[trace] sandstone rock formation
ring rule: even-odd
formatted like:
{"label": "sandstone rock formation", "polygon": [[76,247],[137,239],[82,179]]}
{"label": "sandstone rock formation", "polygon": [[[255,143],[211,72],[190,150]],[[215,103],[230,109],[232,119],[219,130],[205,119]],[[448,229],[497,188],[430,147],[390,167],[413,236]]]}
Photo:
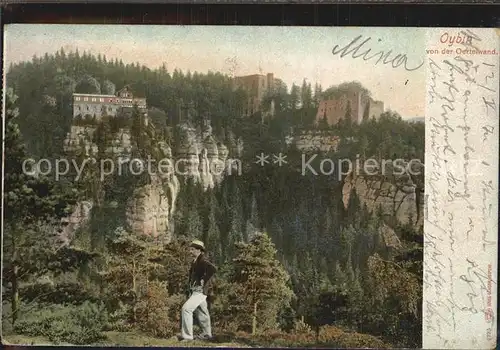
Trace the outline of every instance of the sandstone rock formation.
{"label": "sandstone rock formation", "polygon": [[[203,129],[199,131],[187,124],[182,124],[178,126],[179,137],[174,156],[180,175],[187,177],[193,178],[195,182],[200,182],[204,189],[212,188],[223,179],[225,173],[229,165],[227,159],[229,152],[228,148],[224,145],[216,140],[212,134],[210,125],[206,122]],[[240,142],[233,152],[241,152],[242,143]]]}
{"label": "sandstone rock formation", "polygon": [[397,250],[401,249],[402,247],[401,241],[395,231],[390,227],[386,224],[384,222],[380,228],[379,227],[379,232],[384,242],[387,247],[396,249]]}
{"label": "sandstone rock formation", "polygon": [[[158,142],[154,151],[162,160],[162,166],[157,168],[149,175],[151,180],[149,184],[135,189],[126,204],[126,220],[132,231],[139,234],[145,234],[170,240],[172,232],[171,225],[176,201],[180,188],[180,177],[192,177],[196,181],[200,181],[204,189],[212,188],[222,180],[228,168],[231,164],[228,159],[229,152],[228,148],[214,137],[209,122],[205,122],[201,129],[196,129],[187,123],[178,125],[179,139],[174,150],[165,142]],[[95,157],[98,153],[98,149],[95,139],[95,127],[85,126],[72,126],[64,143],[64,150],[69,153],[80,152],[84,150],[86,156]],[[130,131],[126,129],[119,129],[113,136],[106,148],[105,153],[113,158],[121,157],[122,166],[129,166],[129,158],[132,148],[130,137]],[[242,142],[237,142],[232,152],[242,152]],[[67,225],[65,234],[70,235],[74,230],[75,225]],[[69,220],[78,220],[74,218]]]}
{"label": "sandstone rock formation", "polygon": [[93,207],[92,201],[81,201],[76,204],[72,212],[68,217],[62,218],[61,223],[62,221],[63,226],[62,230],[59,235],[63,242],[68,243],[72,238],[74,232],[78,229],[83,226],[88,222],[90,218],[90,214]]}
{"label": "sandstone rock formation", "polygon": [[171,218],[175,209],[175,202],[179,187],[179,183],[176,177],[172,173],[171,182],[166,184],[157,176],[151,176],[151,183],[142,187],[135,189],[127,205],[126,214],[127,223],[131,228],[134,233],[150,235],[156,237],[162,235],[164,239],[170,240],[172,233],[170,229]]}
{"label": "sandstone rock formation", "polygon": [[[78,153],[84,150],[84,155],[89,156],[95,156],[98,152],[98,147],[96,143],[95,136],[96,128],[91,126],[71,126],[70,132],[68,132],[63,144],[63,150],[68,153]],[[114,137],[107,146],[104,153],[111,155],[129,155],[131,151],[130,131],[127,129],[121,128],[113,135]]]}
{"label": "sandstone rock formation", "polygon": [[[170,235],[169,225],[172,214],[175,208],[175,202],[179,189],[179,182],[172,168],[171,169],[152,176],[151,184],[136,189],[131,195],[126,211],[127,222],[134,232],[156,236],[161,234]],[[95,127],[72,126],[64,143],[64,150],[68,153],[77,153],[84,150],[85,155],[90,157],[98,155],[98,148],[94,140],[95,134]],[[119,129],[113,136],[106,148],[105,153],[113,158],[130,155],[132,146],[129,129]],[[64,227],[61,237],[70,237],[78,227],[85,224],[90,218],[89,202],[83,202],[70,217],[63,220]],[[163,158],[172,159],[172,153],[170,147],[164,142],[157,145]],[[127,162],[121,166],[129,166]]]}
{"label": "sandstone rock formation", "polygon": [[130,131],[127,129],[120,128],[116,134],[115,133],[114,138],[111,142],[111,145],[107,146],[105,151],[106,153],[116,155],[130,155],[132,148],[131,142]]}
{"label": "sandstone rock formation", "polygon": [[298,150],[306,152],[311,152],[318,151],[325,152],[336,151],[340,140],[339,136],[329,134],[316,131],[311,131],[304,133],[300,133],[296,135],[291,135],[287,137],[286,142],[288,144],[294,144]]}
{"label": "sandstone rock formation", "polygon": [[96,144],[93,140],[95,131],[95,127],[83,126],[71,126],[70,132],[68,132],[64,141],[63,146],[63,150],[68,153],[74,153],[78,152],[83,151],[86,156],[91,156],[97,154],[98,148]]}
{"label": "sandstone rock formation", "polygon": [[418,162],[412,162],[408,169],[408,163],[404,163],[405,169],[400,175],[399,167],[396,169],[392,162],[386,162],[385,167],[375,168],[370,171],[370,175],[363,173],[362,168],[358,174],[356,170],[349,173],[345,179],[343,189],[343,202],[346,209],[350,199],[351,191],[354,190],[360,200],[362,206],[365,204],[370,212],[374,212],[380,207],[382,210],[383,215],[395,218],[400,222],[404,224],[410,222],[418,226],[423,225],[423,211],[424,203],[423,192],[424,188],[423,181],[423,164]]}
{"label": "sandstone rock formation", "polygon": [[126,215],[127,224],[129,225],[134,233],[150,235],[154,237],[162,236],[163,240],[167,242],[172,238],[172,232],[171,225],[176,201],[180,188],[180,182],[175,172],[171,148],[166,142],[159,142],[157,146],[160,152],[160,156],[162,160],[162,167],[155,170],[157,173],[150,174],[150,183],[144,186],[135,189],[127,204]]}

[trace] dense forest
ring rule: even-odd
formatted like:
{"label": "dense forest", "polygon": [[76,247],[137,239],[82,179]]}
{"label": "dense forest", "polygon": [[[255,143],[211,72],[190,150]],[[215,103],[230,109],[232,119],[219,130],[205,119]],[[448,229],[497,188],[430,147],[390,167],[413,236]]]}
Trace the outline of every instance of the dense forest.
{"label": "dense forest", "polygon": [[[424,124],[406,122],[395,112],[387,111],[378,119],[350,125],[348,116],[335,126],[313,123],[321,97],[363,86],[355,81],[324,89],[306,82],[288,88],[282,85],[262,101],[265,112],[274,100],[275,117],[264,119],[260,112],[251,116],[241,116],[248,96],[241,90],[232,91],[231,77],[218,73],[169,71],[164,64],[159,70],[87,53],[61,51],[9,66],[7,73],[4,216],[2,333],[43,337],[54,343],[89,344],[105,343],[111,332],[146,334],[158,338],[169,338],[179,331],[180,309],[184,300],[189,257],[186,248],[190,238],[205,240],[209,254],[218,267],[215,297],[210,304],[214,333],[248,336],[259,344],[318,346],[385,346],[420,347],[421,335],[422,227],[412,221],[403,224],[380,209],[370,211],[353,190],[347,206],[343,202],[343,181],[336,176],[320,176],[300,174],[301,152],[283,141],[287,134],[308,131],[340,136],[339,148],[322,156],[332,158],[422,159],[424,152]],[[30,177],[22,173],[22,161],[28,157],[53,159],[63,155],[63,141],[73,124],[72,97],[73,92],[111,94],[128,84],[137,96],[146,97],[153,129],[141,129],[140,116],[135,108],[129,124],[134,152],[141,155],[152,154],[161,140],[176,148],[176,140],[170,133],[181,123],[186,102],[192,105],[192,122],[196,125],[208,116],[217,139],[230,146],[238,136],[244,143],[243,162],[253,163],[258,152],[287,152],[287,165],[280,167],[251,167],[240,175],[226,176],[220,184],[208,190],[189,178],[183,179],[173,217],[172,242],[133,233],[124,220],[125,203],[135,188],[151,181],[145,176],[110,176],[103,184],[91,178],[81,182],[57,181],[50,176]],[[59,242],[60,221],[78,201],[91,198],[94,202],[89,223],[75,232],[69,245]],[[380,232],[389,224],[402,244],[397,248],[389,246]],[[105,119],[97,125],[99,142],[105,144],[112,129]]]}

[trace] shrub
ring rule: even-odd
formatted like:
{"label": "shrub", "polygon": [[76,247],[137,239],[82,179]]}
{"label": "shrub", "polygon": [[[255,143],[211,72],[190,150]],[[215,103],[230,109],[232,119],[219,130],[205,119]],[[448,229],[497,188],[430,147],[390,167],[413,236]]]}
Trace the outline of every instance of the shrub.
{"label": "shrub", "polygon": [[78,126],[96,126],[97,124],[97,122],[96,117],[89,114],[86,114],[82,116],[83,115],[79,114],[73,119],[73,125]]}
{"label": "shrub", "polygon": [[108,321],[105,326],[105,330],[111,330],[115,331],[124,332],[129,331],[132,327],[129,321],[132,311],[132,307],[119,301],[117,306],[110,314],[109,312]]}
{"label": "shrub", "polygon": [[296,333],[286,334],[282,337],[281,344],[279,345],[290,347],[297,346],[297,345],[306,347],[307,346],[311,346],[316,344],[316,341],[315,336],[313,332],[307,332],[303,333]]}
{"label": "shrub", "polygon": [[337,347],[346,348],[386,348],[390,346],[385,343],[377,337],[371,335],[354,332],[347,332],[335,326],[328,325],[321,327],[319,337],[319,342],[325,345],[333,345]]}
{"label": "shrub", "polygon": [[57,344],[60,343],[67,343],[79,345],[87,345],[105,338],[98,326],[86,327],[76,323],[70,323],[62,319],[56,319],[50,326],[48,334],[49,340]]}
{"label": "shrub", "polygon": [[294,333],[308,333],[312,331],[312,329],[308,324],[304,322],[303,318],[295,322],[294,327]]}
{"label": "shrub", "polygon": [[147,291],[143,297],[138,303],[136,309],[136,323],[139,329],[155,337],[168,337],[174,333],[173,324],[169,318],[169,311],[170,307],[169,302],[169,297],[166,288],[159,283],[155,282],[150,282],[148,286]]}
{"label": "shrub", "polygon": [[80,306],[82,307],[71,309],[70,313],[73,320],[74,319],[78,325],[80,325],[84,328],[90,329],[93,328],[102,329],[106,324],[108,320],[108,316],[102,303],[98,304],[94,304],[89,302],[85,302]]}
{"label": "shrub", "polygon": [[213,320],[212,323],[212,327],[223,330],[227,332],[236,332],[242,329],[241,325],[249,322],[244,322],[248,316],[244,315],[239,304],[237,304],[234,298],[230,295],[232,290],[231,287],[222,283],[218,286],[222,287],[220,292],[210,307],[210,314]]}
{"label": "shrub", "polygon": [[258,336],[259,341],[267,345],[277,346],[284,347],[305,347],[310,346],[316,344],[314,332],[294,333],[288,333],[276,331],[268,331]]}
{"label": "shrub", "polygon": [[362,334],[354,332],[352,333],[345,333],[341,334],[339,338],[337,339],[337,343],[340,347],[345,348],[390,348],[391,346],[385,343],[378,338],[367,334]]}
{"label": "shrub", "polygon": [[319,337],[317,340],[315,332],[309,331],[287,333],[278,331],[273,331],[265,332],[254,337],[259,344],[268,346],[291,347],[309,347],[313,346],[318,347],[341,348],[387,348],[390,346],[374,336],[352,332],[347,332],[335,326],[325,326],[320,329]]}
{"label": "shrub", "polygon": [[11,317],[12,313],[11,310],[12,310],[10,302],[6,302],[4,298],[4,300],[2,304],[2,326],[1,330],[3,335],[13,334],[14,330],[12,326]]}
{"label": "shrub", "polygon": [[43,283],[37,282],[20,287],[20,294],[23,295],[23,300],[29,302],[36,299],[39,303],[58,304],[82,304],[86,301],[97,302],[98,298],[93,291],[82,283],[76,280],[76,277],[72,277],[67,275],[62,275],[56,283]]}
{"label": "shrub", "polygon": [[22,316],[15,325],[14,329],[17,333],[32,336],[46,336],[51,342],[60,343],[64,342],[79,345],[89,344],[97,341],[103,339],[102,330],[107,320],[107,316],[102,305],[86,302],[77,307],[73,306],[55,305],[34,311],[21,314]]}
{"label": "shrub", "polygon": [[51,333],[51,325],[56,323],[59,319],[68,324],[70,323],[69,309],[64,307],[63,305],[53,305],[53,306],[42,308],[42,306],[34,311],[29,311],[27,312],[21,308],[19,313],[20,317],[14,326],[14,331],[17,333],[32,336],[45,336],[49,337]]}
{"label": "shrub", "polygon": [[326,326],[321,327],[319,333],[319,339],[317,339],[321,342],[327,342],[336,341],[341,335],[345,333],[341,328],[334,326],[330,325],[326,325]]}
{"label": "shrub", "polygon": [[168,299],[169,309],[168,314],[173,326],[177,328],[180,324],[181,320],[181,309],[186,300],[187,300],[185,296],[181,294],[177,294],[170,296]]}
{"label": "shrub", "polygon": [[289,306],[282,308],[279,313],[278,318],[278,322],[281,330],[287,332],[293,331],[294,328],[296,323],[296,311],[289,304]]}

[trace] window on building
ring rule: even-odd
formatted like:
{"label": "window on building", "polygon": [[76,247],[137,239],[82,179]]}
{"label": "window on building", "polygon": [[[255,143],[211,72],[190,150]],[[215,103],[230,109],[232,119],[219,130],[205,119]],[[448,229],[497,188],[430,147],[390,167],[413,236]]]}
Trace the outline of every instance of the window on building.
{"label": "window on building", "polygon": [[96,102],[97,99],[96,98],[92,98],[92,102]]}
{"label": "window on building", "polygon": [[88,101],[88,98],[86,97],[84,97],[84,101]]}
{"label": "window on building", "polygon": [[104,98],[100,98],[100,102],[104,102]]}
{"label": "window on building", "polygon": [[80,101],[80,97],[76,97],[75,99],[76,101]]}

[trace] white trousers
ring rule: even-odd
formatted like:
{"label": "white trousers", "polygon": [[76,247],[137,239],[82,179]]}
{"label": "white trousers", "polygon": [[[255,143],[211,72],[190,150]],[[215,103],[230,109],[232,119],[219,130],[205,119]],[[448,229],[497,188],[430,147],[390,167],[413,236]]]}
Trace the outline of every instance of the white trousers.
{"label": "white trousers", "polygon": [[193,314],[195,314],[199,322],[200,326],[202,330],[202,336],[212,337],[211,328],[211,322],[206,300],[207,296],[200,292],[195,291],[184,304],[182,308],[182,326],[181,335],[183,339],[193,339]]}

